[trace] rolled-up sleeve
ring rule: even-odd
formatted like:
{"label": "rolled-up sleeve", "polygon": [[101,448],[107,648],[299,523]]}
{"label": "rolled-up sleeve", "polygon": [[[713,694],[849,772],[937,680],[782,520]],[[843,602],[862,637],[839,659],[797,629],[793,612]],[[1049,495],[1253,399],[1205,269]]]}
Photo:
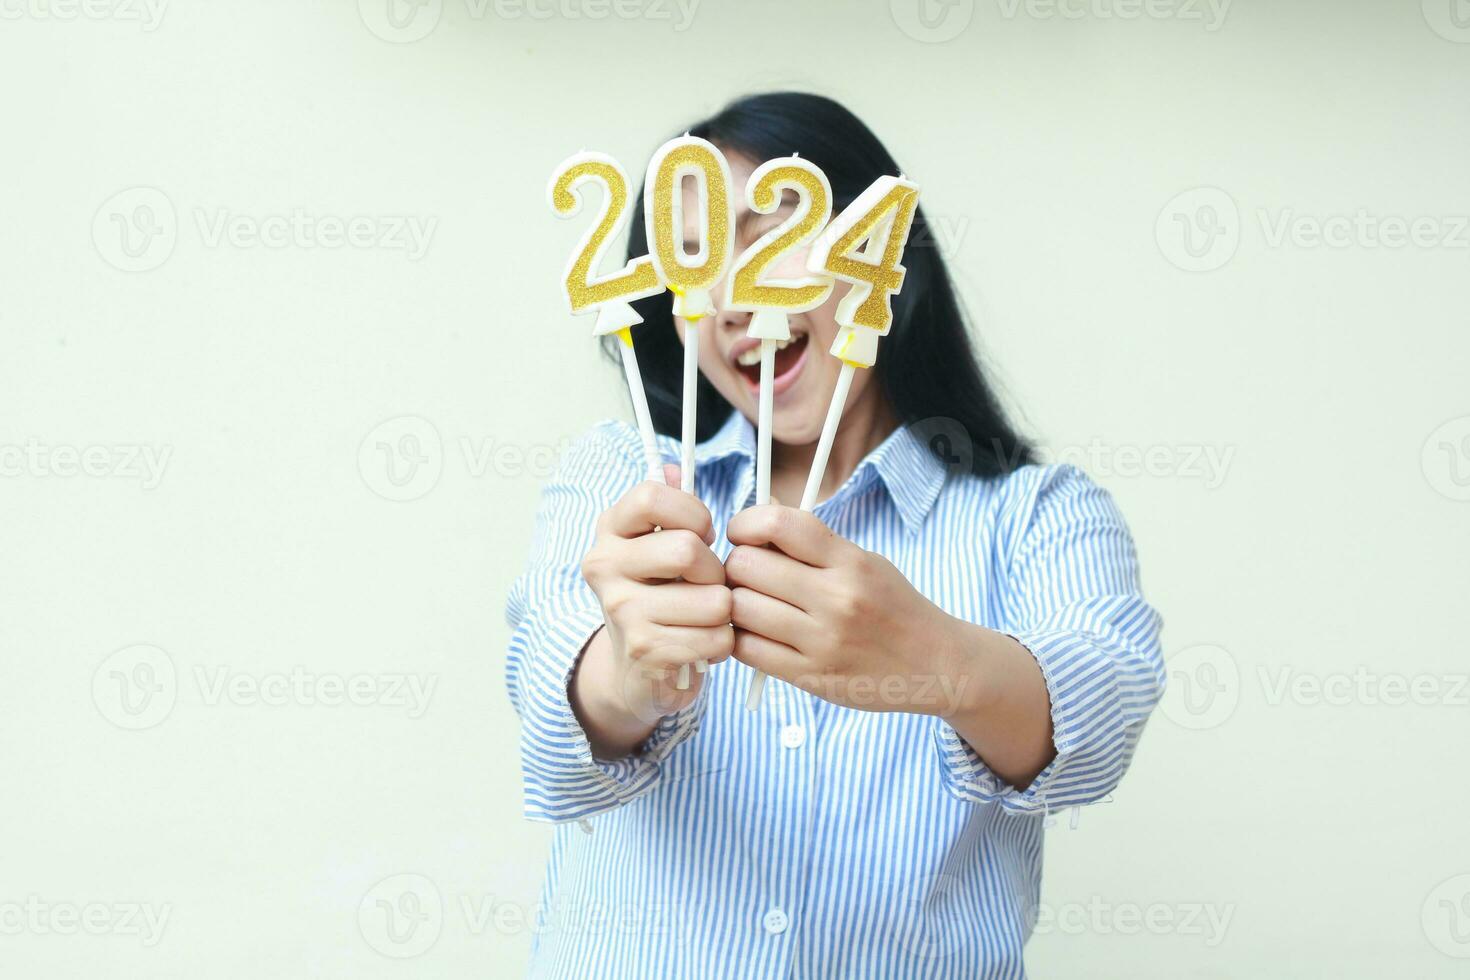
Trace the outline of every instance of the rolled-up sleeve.
{"label": "rolled-up sleeve", "polygon": [[1150,713],[1163,692],[1165,669],[1159,642],[1161,617],[1142,597],[1134,545],[1123,518],[1109,495],[1073,466],[1040,468],[1026,504],[1013,511],[1016,530],[1007,579],[1004,629],[1034,656],[1042,672],[1050,700],[1056,758],[1022,791],[999,779],[951,726],[939,723],[937,746],[945,782],[953,794],[972,802],[999,802],[1006,810],[1040,812],[1093,803],[1105,798],[1121,781]]}
{"label": "rolled-up sleeve", "polygon": [[576,820],[617,807],[651,790],[659,780],[659,763],[697,728],[704,698],[661,720],[638,754],[612,762],[597,760],[569,702],[568,685],[577,657],[604,621],[600,603],[581,575],[581,561],[593,543],[598,516],[646,475],[637,434],[623,423],[602,423],[568,449],[557,472],[542,492],[527,567],[512,585],[507,605],[507,620],[512,632],[506,668],[506,686],[521,723],[521,752],[525,814],[532,819],[553,822]]}

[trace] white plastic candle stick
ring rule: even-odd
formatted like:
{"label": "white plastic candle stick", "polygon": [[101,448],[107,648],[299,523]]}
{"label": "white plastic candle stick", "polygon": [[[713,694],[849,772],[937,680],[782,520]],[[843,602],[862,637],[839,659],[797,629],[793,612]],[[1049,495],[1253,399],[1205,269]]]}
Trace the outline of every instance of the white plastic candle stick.
{"label": "white plastic candle stick", "polygon": [[800,511],[813,512],[818,497],[828,461],[856,368],[853,363],[843,363],[824,423],[800,504]]}
{"label": "white plastic candle stick", "polygon": [[[699,339],[698,317],[688,321],[685,331],[683,371],[681,435],[681,488],[685,493],[695,494],[695,460],[694,455],[697,438],[697,407]],[[691,684],[690,667],[686,664],[680,667],[676,682],[677,690],[687,690]],[[707,669],[707,663],[701,660],[696,662],[697,669],[702,673]]]}
{"label": "white plastic candle stick", "polygon": [[[728,308],[752,313],[747,335],[760,341],[760,366],[757,417],[756,506],[770,503],[771,459],[776,351],[791,339],[789,315],[810,310],[825,302],[834,287],[833,276],[806,268],[804,249],[815,239],[831,215],[832,192],[826,176],[816,165],[795,156],[768,161],[753,172],[745,189],[747,204],[753,213],[772,214],[782,207],[785,191],[793,192],[797,201],[789,216],[743,251],[734,263]],[[757,670],[747,696],[747,708],[753,710],[760,705],[767,676]]]}
{"label": "white plastic candle stick", "polygon": [[756,505],[761,506],[769,504],[771,497],[771,452],[774,399],[773,389],[776,341],[762,339],[760,349],[760,365],[757,428],[757,460]]}
{"label": "white plastic candle stick", "polygon": [[694,452],[697,436],[697,397],[699,373],[699,355],[700,331],[696,321],[689,321],[685,331],[683,368],[681,454],[681,490],[694,494],[695,486],[694,476],[695,466]]}
{"label": "white plastic candle stick", "polygon": [[[808,269],[851,283],[852,287],[839,304],[835,317],[841,328],[830,352],[843,361],[800,503],[801,511],[811,512],[816,505],[835,438],[856,370],[875,364],[878,339],[890,330],[892,317],[889,296],[902,286],[904,271],[900,263],[917,203],[918,187],[901,177],[882,177],[873,184],[827,226],[808,254]],[[758,672],[747,696],[747,708],[754,710],[760,703],[765,677]]]}
{"label": "white plastic candle stick", "polygon": [[657,444],[656,432],[653,425],[644,387],[642,382],[630,329],[626,328],[618,332],[620,353],[626,379],[633,405],[635,417],[641,440],[649,479],[662,483],[664,479],[662,459]]}

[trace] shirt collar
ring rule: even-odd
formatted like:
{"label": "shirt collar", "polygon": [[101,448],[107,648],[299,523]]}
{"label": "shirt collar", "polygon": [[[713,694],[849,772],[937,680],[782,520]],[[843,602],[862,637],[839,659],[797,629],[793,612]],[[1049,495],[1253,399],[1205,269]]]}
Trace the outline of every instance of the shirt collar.
{"label": "shirt collar", "polygon": [[709,463],[730,457],[744,457],[753,464],[756,453],[756,434],[753,426],[739,410],[732,410],[730,416],[714,435],[696,446],[695,457],[697,464]]}
{"label": "shirt collar", "polygon": [[[921,437],[906,426],[900,426],[864,458],[850,477],[830,500],[839,501],[859,491],[876,477],[882,482],[908,530],[913,533],[921,527],[937,498],[945,480],[946,468]],[[756,435],[753,424],[739,411],[732,411],[730,417],[712,437],[697,446],[695,455],[697,464],[704,465],[727,459],[744,462],[753,468],[756,451]],[[825,501],[816,508],[824,511],[830,501]]]}

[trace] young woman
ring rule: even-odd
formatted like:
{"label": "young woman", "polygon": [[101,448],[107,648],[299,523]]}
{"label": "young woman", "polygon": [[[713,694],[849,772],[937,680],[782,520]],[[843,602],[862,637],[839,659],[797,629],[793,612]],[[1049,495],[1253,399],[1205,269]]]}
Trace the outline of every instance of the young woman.
{"label": "young woman", "polygon": [[[1117,786],[1164,681],[1156,614],[1141,596],[1131,536],[1110,497],[1075,468],[1033,465],[1031,450],[1006,420],[975,361],[957,300],[920,208],[903,261],[908,273],[874,369],[857,372],[815,513],[753,504],[757,373],[745,315],[723,308],[702,327],[696,496],[679,492],[677,467],[666,466],[666,486],[646,480],[639,436],[626,423],[603,423],[578,442],[544,493],[528,568],[511,593],[508,687],[521,720],[526,814],[557,823],[531,971],[545,977],[1017,977],[1037,905],[1044,814],[1101,799]],[[727,154],[737,190],[762,161],[797,152],[828,174],[838,211],[878,177],[901,169],[860,120],[830,99],[784,92],[741,99],[691,130]],[[841,284],[823,307],[792,318],[792,341],[776,360],[772,493],[788,505],[799,500],[840,364],[829,354]],[[644,302],[637,346],[665,458],[678,458],[683,327],[665,296]],[[737,192],[738,251],[789,214],[752,215]],[[745,709],[755,670],[772,676],[759,710]],[[710,666],[679,691],[678,667],[703,660]],[[628,255],[646,254],[643,224],[635,218]]]}

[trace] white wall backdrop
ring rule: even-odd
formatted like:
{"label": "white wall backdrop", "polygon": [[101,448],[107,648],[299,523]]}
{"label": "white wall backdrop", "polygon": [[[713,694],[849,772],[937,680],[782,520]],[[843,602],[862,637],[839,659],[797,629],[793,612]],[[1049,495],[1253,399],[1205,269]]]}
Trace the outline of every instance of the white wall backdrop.
{"label": "white wall backdrop", "polygon": [[[1136,530],[1149,594],[1166,615],[1172,686],[1115,801],[1060,820],[1049,834],[1042,924],[1027,956],[1036,977],[1463,976],[1470,953],[1467,606],[1470,589],[1470,99],[1470,12],[1462,1],[1200,0],[829,0],[802,4],[708,0],[462,0],[208,3],[192,0],[0,0],[0,786],[0,974],[9,977],[452,977],[516,975],[524,964],[549,830],[520,818],[516,723],[502,687],[504,594],[524,555],[538,487],[562,445],[599,418],[624,411],[619,377],[561,308],[557,278],[578,231],[547,211],[543,182],[566,153],[598,146],[638,171],[656,144],[736,94],[792,85],[840,97],[871,123],[917,181],[1007,397],[1049,454],[1079,461],[1116,494]],[[421,902],[414,928],[388,929],[381,904]]]}

